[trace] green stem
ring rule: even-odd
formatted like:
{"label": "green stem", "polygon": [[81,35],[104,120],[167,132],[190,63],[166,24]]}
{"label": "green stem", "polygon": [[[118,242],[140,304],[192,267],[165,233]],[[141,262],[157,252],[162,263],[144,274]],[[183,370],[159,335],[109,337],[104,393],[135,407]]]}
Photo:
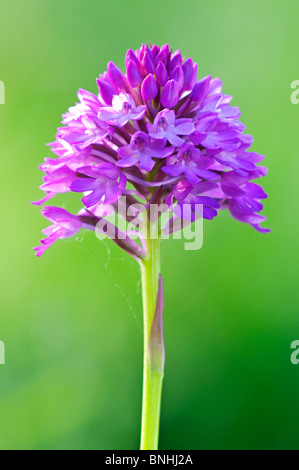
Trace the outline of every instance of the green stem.
{"label": "green stem", "polygon": [[156,309],[160,270],[160,238],[151,238],[150,229],[150,225],[148,222],[146,233],[146,240],[148,255],[146,259],[141,262],[143,302],[144,332],[144,360],[143,383],[142,423],[141,436],[141,450],[158,450],[159,425],[160,419],[161,397],[163,377],[164,372],[156,370],[151,370],[149,359],[149,342],[152,324]]}

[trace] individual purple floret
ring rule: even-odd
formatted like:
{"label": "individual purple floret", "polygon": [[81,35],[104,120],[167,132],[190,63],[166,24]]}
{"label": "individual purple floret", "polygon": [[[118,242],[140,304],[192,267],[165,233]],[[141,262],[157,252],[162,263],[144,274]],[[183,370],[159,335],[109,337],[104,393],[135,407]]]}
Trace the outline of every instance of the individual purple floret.
{"label": "individual purple floret", "polygon": [[[141,204],[147,209],[151,203],[165,204],[176,218],[192,221],[199,217],[211,220],[223,210],[228,210],[236,220],[249,224],[257,230],[265,233],[269,231],[260,225],[266,218],[259,214],[263,208],[261,201],[268,196],[254,181],[266,175],[268,169],[258,165],[264,157],[251,151],[252,137],[244,133],[246,127],[240,120],[240,109],[230,105],[232,97],[222,93],[222,82],[209,76],[197,80],[197,66],[191,58],[184,59],[180,51],[172,51],[167,44],[161,47],[146,45],[135,51],[127,50],[123,72],[114,62],[109,62],[106,72],[98,77],[96,94],[80,89],[78,93],[78,102],[63,115],[62,127],[58,128],[55,142],[51,144],[55,159],[47,158],[40,168],[44,173],[42,188],[46,196],[35,204],[41,205],[60,193],[81,193],[83,215],[71,215],[62,209],[46,208],[41,212],[55,224],[44,232],[48,237],[36,251],[39,256],[57,239],[72,236],[81,228],[96,230],[98,215],[107,204],[116,209],[123,195],[128,199],[122,207]],[[118,239],[117,243],[138,259],[144,254],[139,245],[130,241],[131,231],[125,234],[126,245]],[[129,223],[133,217],[128,215],[126,219]],[[110,224],[109,235],[113,231]]]}
{"label": "individual purple floret", "polygon": [[171,110],[166,109],[158,113],[155,119],[153,124],[147,124],[147,129],[151,138],[158,139],[162,139],[166,138],[171,145],[179,147],[184,144],[185,140],[178,136],[187,136],[193,133],[195,129],[192,119],[176,119],[175,112]]}
{"label": "individual purple floret", "polygon": [[101,201],[105,204],[111,204],[118,200],[122,194],[126,186],[126,176],[122,174],[119,168],[109,162],[105,162],[97,165],[88,166],[79,168],[77,170],[78,177],[71,183],[70,188],[72,191],[81,193],[90,192],[87,196],[83,197],[82,201],[87,208],[93,206]]}
{"label": "individual purple floret", "polygon": [[34,248],[38,257],[40,257],[53,243],[59,239],[63,239],[72,237],[77,234],[80,229],[82,225],[80,220],[78,216],[74,216],[65,210],[61,208],[53,207],[46,207],[41,211],[45,218],[46,218],[54,224],[43,230],[43,232],[48,237],[41,241],[42,245],[38,247]]}
{"label": "individual purple floret", "polygon": [[99,109],[98,116],[99,120],[114,125],[118,127],[122,127],[126,125],[130,120],[137,120],[142,119],[146,111],[146,106],[142,105],[137,107],[131,95],[125,93],[121,93],[113,97],[112,103],[112,107],[103,107]]}
{"label": "individual purple floret", "polygon": [[121,159],[116,163],[121,167],[131,167],[139,163],[141,169],[150,172],[154,168],[155,162],[154,158],[163,159],[170,155],[173,151],[173,147],[165,147],[166,139],[155,141],[149,137],[149,135],[144,132],[136,132],[132,137],[130,145],[127,145],[119,148],[118,153]]}
{"label": "individual purple floret", "polygon": [[192,184],[198,183],[201,179],[214,180],[219,178],[218,174],[208,170],[208,169],[213,163],[213,159],[202,156],[200,150],[196,148],[193,144],[188,143],[179,148],[178,154],[168,158],[167,166],[162,167],[163,172],[172,176],[178,176],[185,175],[186,179]]}

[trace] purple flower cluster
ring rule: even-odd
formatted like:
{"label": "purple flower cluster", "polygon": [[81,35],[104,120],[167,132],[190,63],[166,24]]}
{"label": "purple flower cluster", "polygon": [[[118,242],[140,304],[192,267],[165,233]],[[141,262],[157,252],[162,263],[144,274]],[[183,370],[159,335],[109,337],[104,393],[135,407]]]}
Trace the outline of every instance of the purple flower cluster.
{"label": "purple flower cluster", "polygon": [[162,47],[143,45],[138,51],[128,50],[126,56],[124,74],[112,61],[108,65],[107,71],[97,79],[98,91],[95,95],[82,89],[78,93],[79,102],[63,116],[63,127],[59,128],[55,142],[51,144],[55,159],[47,158],[40,168],[45,174],[42,187],[47,196],[35,204],[40,205],[59,193],[72,192],[81,192],[83,208],[78,215],[73,215],[60,208],[46,207],[42,213],[54,224],[45,231],[46,238],[36,250],[39,257],[56,239],[70,237],[83,228],[94,229],[99,218],[99,207],[116,203],[121,196],[129,196],[133,202],[142,200],[148,205],[152,202],[165,203],[173,213],[179,217],[181,205],[188,205],[190,221],[195,220],[197,204],[202,205],[202,217],[211,220],[223,209],[228,209],[235,219],[249,224],[263,233],[269,231],[259,225],[266,218],[259,214],[263,207],[260,201],[267,196],[261,187],[252,181],[267,174],[266,167],[256,165],[265,157],[249,150],[254,139],[244,133],[245,126],[239,120],[241,114],[239,109],[230,105],[231,97],[221,93],[222,83],[218,78],[206,77],[197,81],[197,66],[190,58],[185,60],[179,51],[173,52],[167,44]]}

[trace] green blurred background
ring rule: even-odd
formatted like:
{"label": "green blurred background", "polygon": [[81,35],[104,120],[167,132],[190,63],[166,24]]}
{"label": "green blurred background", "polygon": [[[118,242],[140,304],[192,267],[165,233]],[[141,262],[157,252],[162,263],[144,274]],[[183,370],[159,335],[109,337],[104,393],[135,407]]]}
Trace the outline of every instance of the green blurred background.
{"label": "green blurred background", "polygon": [[[290,343],[299,337],[298,294],[298,129],[299,107],[290,103],[290,83],[298,78],[298,1],[267,0],[199,2],[195,0],[137,2],[131,1],[11,0],[0,5],[0,79],[6,84],[6,105],[0,106],[1,200],[0,338],[6,345],[6,365],[0,367],[0,449],[135,449],[139,447],[142,365],[141,303],[138,265],[110,243],[98,241],[93,234],[82,233],[77,240],[59,242],[39,260],[34,257],[31,247],[39,243],[40,231],[48,224],[29,201],[42,197],[38,188],[42,176],[37,167],[51,151],[44,144],[53,140],[62,113],[76,101],[76,90],[81,87],[96,92],[95,79],[111,59],[123,67],[125,51],[149,41],[161,45],[167,42],[198,62],[201,77],[210,74],[224,79],[224,92],[234,95],[233,105],[240,106],[247,129],[255,138],[254,150],[266,155],[270,174],[262,183],[269,194],[264,212],[273,231],[268,235],[260,234],[223,213],[204,225],[204,247],[199,251],[184,251],[183,241],[165,241],[163,245],[163,271],[165,282],[165,336],[167,355],[160,442],[160,449],[299,449],[299,368],[290,363]],[[66,209],[70,207],[71,194],[59,199]]]}

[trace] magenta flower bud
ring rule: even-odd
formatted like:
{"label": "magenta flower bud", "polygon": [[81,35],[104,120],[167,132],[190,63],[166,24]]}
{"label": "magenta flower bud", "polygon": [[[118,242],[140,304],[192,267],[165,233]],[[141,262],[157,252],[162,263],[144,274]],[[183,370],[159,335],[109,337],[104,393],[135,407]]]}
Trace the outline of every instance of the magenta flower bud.
{"label": "magenta flower bud", "polygon": [[183,60],[180,51],[177,51],[170,61],[168,66],[168,70],[170,74],[177,66],[182,66]]}
{"label": "magenta flower bud", "polygon": [[180,90],[183,88],[184,84],[184,73],[182,67],[178,66],[177,66],[170,75],[170,77],[168,78],[175,80],[177,83]]}
{"label": "magenta flower bud", "polygon": [[185,61],[182,67],[184,75],[184,88],[188,90],[192,89],[193,83],[192,84],[193,80],[194,72],[193,61],[190,57],[189,59]]}
{"label": "magenta flower bud", "polygon": [[112,103],[113,96],[115,93],[115,92],[111,86],[106,82],[100,79],[97,79],[97,82],[101,96],[103,100],[106,104],[111,105]]}
{"label": "magenta flower bud", "polygon": [[152,48],[152,51],[151,51],[154,57],[156,57],[160,50],[160,48],[156,45],[155,44]]}
{"label": "magenta flower bud", "polygon": [[141,48],[139,53],[139,57],[141,61],[143,60],[146,54],[147,54],[153,63],[154,60],[154,56],[152,52],[152,50],[147,44],[143,44]]}
{"label": "magenta flower bud", "polygon": [[199,65],[195,64],[193,66],[193,73],[191,82],[190,87],[189,89],[192,90],[197,80],[198,72],[198,66]]}
{"label": "magenta flower bud", "polygon": [[122,90],[123,86],[123,74],[119,68],[112,62],[109,62],[107,67],[109,76],[111,83],[113,86],[117,91]]}
{"label": "magenta flower bud", "polygon": [[127,66],[130,61],[133,60],[139,68],[140,63],[133,50],[131,49],[129,49],[126,54],[125,62],[126,66]]}
{"label": "magenta flower bud", "polygon": [[161,104],[166,108],[170,109],[174,107],[175,107],[178,102],[179,98],[179,88],[177,82],[174,80],[169,80],[166,84],[161,96]]}
{"label": "magenta flower bud", "polygon": [[192,93],[192,97],[193,101],[199,102],[200,101],[206,96],[209,90],[210,83],[211,79],[211,76],[207,76],[196,83],[193,89]]}
{"label": "magenta flower bud", "polygon": [[141,87],[141,93],[144,101],[147,101],[155,99],[158,93],[158,89],[154,76],[150,73],[144,80]]}
{"label": "magenta flower bud", "polygon": [[168,62],[170,51],[169,47],[166,43],[166,45],[162,46],[159,53],[156,58],[156,60],[157,62],[162,61],[165,66]]}
{"label": "magenta flower bud", "polygon": [[142,60],[142,64],[143,70],[145,74],[154,74],[155,72],[155,67],[153,62],[152,59],[147,51],[146,51],[144,55]]}
{"label": "magenta flower bud", "polygon": [[130,86],[134,88],[139,86],[142,82],[142,76],[138,66],[137,65],[133,60],[131,60],[128,62],[127,69],[127,78],[130,85]]}
{"label": "magenta flower bud", "polygon": [[168,79],[168,73],[166,68],[163,62],[161,61],[160,61],[157,66],[156,71],[156,76],[157,82],[160,87],[163,87],[166,83]]}

